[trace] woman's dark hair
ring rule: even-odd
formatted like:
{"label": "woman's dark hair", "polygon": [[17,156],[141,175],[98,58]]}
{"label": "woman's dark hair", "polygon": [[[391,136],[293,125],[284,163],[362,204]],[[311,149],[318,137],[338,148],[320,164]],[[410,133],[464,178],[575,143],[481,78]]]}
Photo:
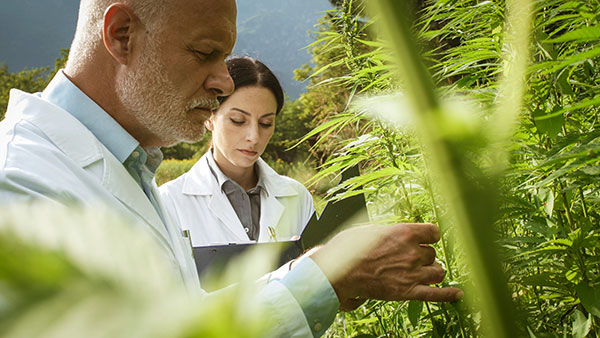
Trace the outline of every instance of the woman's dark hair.
{"label": "woman's dark hair", "polygon": [[[283,106],[284,100],[284,96],[282,88],[279,81],[270,69],[260,61],[249,57],[236,57],[226,60],[226,64],[235,86],[235,90],[243,87],[252,86],[257,86],[267,88],[274,94],[277,104],[276,115],[280,112]],[[228,97],[218,97],[221,103],[225,101]]]}

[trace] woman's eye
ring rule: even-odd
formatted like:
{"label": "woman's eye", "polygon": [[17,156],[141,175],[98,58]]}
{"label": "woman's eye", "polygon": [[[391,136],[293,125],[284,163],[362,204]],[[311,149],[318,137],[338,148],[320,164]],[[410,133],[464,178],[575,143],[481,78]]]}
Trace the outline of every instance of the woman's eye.
{"label": "woman's eye", "polygon": [[268,128],[272,126],[274,124],[270,123],[260,123],[261,126],[265,128]]}
{"label": "woman's eye", "polygon": [[241,125],[245,122],[242,120],[230,119],[233,124],[237,125]]}

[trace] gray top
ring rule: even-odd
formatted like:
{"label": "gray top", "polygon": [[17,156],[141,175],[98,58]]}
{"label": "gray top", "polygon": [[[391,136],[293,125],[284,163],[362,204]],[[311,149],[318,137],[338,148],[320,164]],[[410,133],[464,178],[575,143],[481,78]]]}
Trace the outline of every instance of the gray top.
{"label": "gray top", "polygon": [[259,239],[260,227],[261,202],[260,193],[264,187],[258,166],[254,166],[259,178],[256,186],[246,191],[236,182],[227,177],[220,169],[214,160],[212,161],[207,159],[208,166],[222,190],[226,195],[250,239],[255,240]]}

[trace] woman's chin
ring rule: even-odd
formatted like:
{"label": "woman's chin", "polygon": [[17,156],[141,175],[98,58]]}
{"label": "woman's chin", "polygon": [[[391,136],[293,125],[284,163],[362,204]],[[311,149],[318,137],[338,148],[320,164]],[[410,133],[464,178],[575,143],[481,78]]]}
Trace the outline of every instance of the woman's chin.
{"label": "woman's chin", "polygon": [[253,167],[256,162],[258,158],[259,157],[253,158],[249,158],[244,156],[244,157],[236,159],[235,163],[233,163],[236,167],[243,168],[249,168]]}

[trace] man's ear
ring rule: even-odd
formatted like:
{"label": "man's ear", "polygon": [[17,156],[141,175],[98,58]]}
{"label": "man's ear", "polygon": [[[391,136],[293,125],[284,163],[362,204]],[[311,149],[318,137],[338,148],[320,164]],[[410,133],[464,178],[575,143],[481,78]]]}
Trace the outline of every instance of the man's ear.
{"label": "man's ear", "polygon": [[213,127],[212,115],[211,118],[207,119],[204,123],[204,124],[206,128],[207,129],[212,132],[214,128]]}
{"label": "man's ear", "polygon": [[103,37],[103,41],[106,48],[116,61],[122,64],[127,64],[133,50],[134,38],[135,34],[139,31],[143,31],[141,23],[130,7],[122,3],[114,3],[107,8],[104,16]]}

